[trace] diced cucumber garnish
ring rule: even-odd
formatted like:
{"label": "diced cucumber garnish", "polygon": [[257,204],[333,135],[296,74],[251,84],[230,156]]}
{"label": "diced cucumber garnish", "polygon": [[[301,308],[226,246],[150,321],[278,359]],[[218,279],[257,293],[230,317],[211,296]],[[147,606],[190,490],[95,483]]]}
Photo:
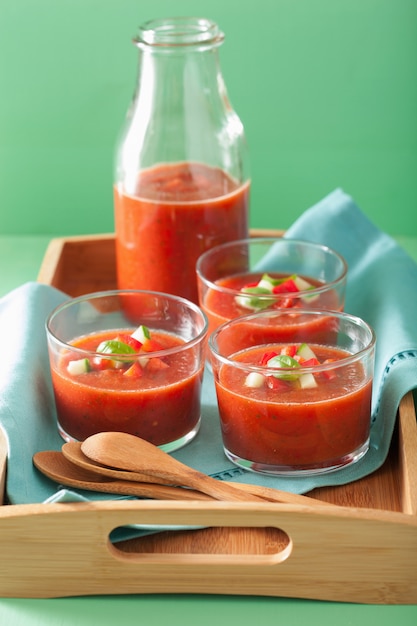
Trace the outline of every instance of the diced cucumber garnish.
{"label": "diced cucumber garnish", "polygon": [[147,340],[151,339],[151,335],[149,329],[145,326],[144,325],[140,325],[132,334],[131,336],[138,341],[143,344]]}
{"label": "diced cucumber garnish", "polygon": [[318,386],[314,376],[312,373],[304,373],[299,376],[299,383],[301,388],[304,389],[309,389],[314,388]]}
{"label": "diced cucumber garnish", "polygon": [[277,280],[272,278],[269,274],[264,274],[259,281],[257,286],[265,289],[270,293],[272,293],[273,288],[278,282]]}
{"label": "diced cucumber garnish", "polygon": [[138,357],[138,361],[142,368],[145,368],[150,360],[149,357],[144,356],[142,357]]}
{"label": "diced cucumber garnish", "polygon": [[296,285],[300,291],[309,290],[307,289],[311,289],[314,287],[309,282],[297,275],[293,276],[293,280]]}
{"label": "diced cucumber garnish", "polygon": [[306,360],[315,359],[317,358],[315,354],[308,344],[304,343],[300,345],[300,346],[297,350],[297,355],[301,357]]}
{"label": "diced cucumber garnish", "polygon": [[74,375],[76,376],[90,371],[91,369],[90,363],[87,358],[83,358],[78,360],[70,361],[67,366],[67,370],[70,375]]}
{"label": "diced cucumber garnish", "polygon": [[271,293],[271,290],[258,286],[255,287],[247,287],[241,290],[241,295],[236,296],[235,300],[237,304],[245,308],[256,310],[266,308],[271,305],[274,301],[273,299],[265,298],[259,298],[255,295],[267,295]]}
{"label": "diced cucumber garnish", "polygon": [[296,275],[293,279],[298,289],[303,292],[307,292],[300,296],[304,301],[312,302],[316,300],[319,296],[319,294],[308,295],[308,291],[312,291],[315,287],[310,283],[304,279]]}
{"label": "diced cucumber garnish", "polygon": [[262,278],[259,282],[256,288],[257,289],[261,289],[265,290],[265,293],[272,293],[272,287],[273,287],[272,283],[268,280]]}
{"label": "diced cucumber garnish", "polygon": [[259,388],[263,386],[265,378],[264,377],[261,373],[255,372],[250,372],[247,376],[245,381],[245,385],[248,387],[253,388]]}

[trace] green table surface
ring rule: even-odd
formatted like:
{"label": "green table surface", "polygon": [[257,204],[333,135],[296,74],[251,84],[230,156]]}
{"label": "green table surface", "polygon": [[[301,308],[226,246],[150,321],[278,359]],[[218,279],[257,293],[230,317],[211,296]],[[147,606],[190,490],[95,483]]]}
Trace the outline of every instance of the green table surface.
{"label": "green table surface", "polygon": [[[366,626],[370,624],[412,626],[417,625],[417,605],[402,605],[396,606],[335,603],[283,598],[200,595],[144,595],[43,599],[26,599],[0,598],[0,624],[6,626],[83,626],[95,624],[102,626],[113,626],[119,623],[125,626],[160,626],[164,624],[175,626],[203,626],[214,624],[236,624],[248,626],[260,621],[264,623],[282,626]],[[32,236],[0,236],[0,297],[27,281],[35,280],[51,235]],[[417,239],[408,237],[396,237],[397,241],[417,262]]]}

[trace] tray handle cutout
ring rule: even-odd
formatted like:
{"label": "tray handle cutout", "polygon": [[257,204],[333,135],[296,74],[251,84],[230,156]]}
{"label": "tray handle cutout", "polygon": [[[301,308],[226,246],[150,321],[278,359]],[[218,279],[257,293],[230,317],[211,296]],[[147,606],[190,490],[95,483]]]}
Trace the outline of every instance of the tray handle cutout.
{"label": "tray handle cutout", "polygon": [[286,532],[276,527],[236,527],[212,526],[208,527],[182,526],[174,530],[161,527],[149,527],[147,534],[138,537],[116,541],[119,534],[127,530],[123,527],[118,527],[110,533],[107,545],[110,554],[117,560],[140,563],[141,561],[164,563],[184,563],[205,564],[208,568],[211,563],[222,563],[232,565],[245,565],[253,567],[260,565],[276,565],[288,559],[293,549],[293,542]]}

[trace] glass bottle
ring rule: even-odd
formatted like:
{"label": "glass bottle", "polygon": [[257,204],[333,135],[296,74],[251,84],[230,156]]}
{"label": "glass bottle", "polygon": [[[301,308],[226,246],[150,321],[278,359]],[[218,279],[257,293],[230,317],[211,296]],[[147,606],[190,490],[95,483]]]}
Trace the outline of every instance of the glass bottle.
{"label": "glass bottle", "polygon": [[182,17],[149,21],[140,27],[135,43],[139,50],[139,69],[136,89],[117,148],[114,193],[117,273],[119,289],[149,289],[179,295],[198,303],[195,267],[198,256],[211,247],[224,242],[247,237],[250,184],[246,142],[242,123],[230,104],[219,64],[218,49],[225,37],[215,23],[207,19]]}

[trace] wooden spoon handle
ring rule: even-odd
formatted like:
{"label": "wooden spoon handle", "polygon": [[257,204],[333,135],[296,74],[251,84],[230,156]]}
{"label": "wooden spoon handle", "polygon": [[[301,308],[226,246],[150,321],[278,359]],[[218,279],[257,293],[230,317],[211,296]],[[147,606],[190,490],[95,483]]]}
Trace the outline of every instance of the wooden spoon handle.
{"label": "wooden spoon handle", "polygon": [[254,494],[249,490],[240,489],[238,485],[234,483],[218,480],[194,470],[189,470],[187,478],[187,486],[205,493],[218,500],[224,501],[265,502],[265,498],[259,495]]}
{"label": "wooden spoon handle", "polygon": [[284,491],[269,487],[255,485],[244,483],[237,483],[227,482],[230,484],[248,493],[261,497],[266,501],[312,506],[334,506],[333,504],[307,496]]}
{"label": "wooden spoon handle", "polygon": [[90,491],[95,491],[123,495],[128,495],[160,500],[214,501],[211,497],[206,494],[194,490],[177,487],[173,487],[151,483],[147,483],[131,482],[123,480],[111,480],[105,483],[91,483],[87,482],[83,484],[72,483],[71,479],[65,479],[60,482],[67,485]]}

